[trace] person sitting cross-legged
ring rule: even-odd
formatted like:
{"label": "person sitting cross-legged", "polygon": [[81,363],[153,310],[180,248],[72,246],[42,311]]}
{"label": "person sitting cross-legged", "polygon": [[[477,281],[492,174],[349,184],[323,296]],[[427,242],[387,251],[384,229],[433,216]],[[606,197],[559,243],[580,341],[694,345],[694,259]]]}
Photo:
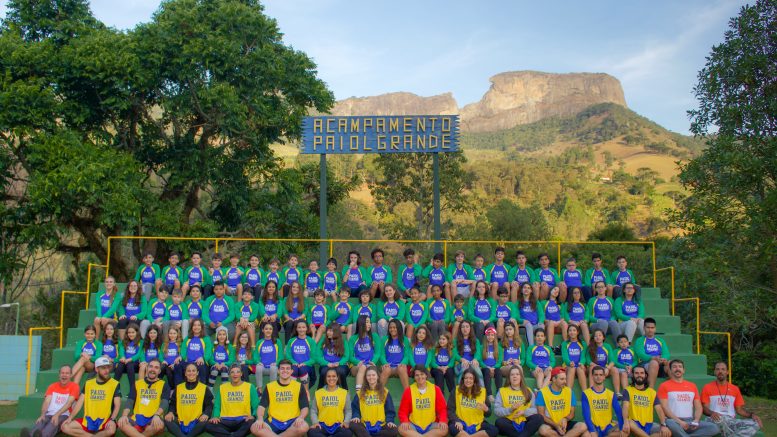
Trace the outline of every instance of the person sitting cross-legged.
{"label": "person sitting cross-legged", "polygon": [[399,433],[401,437],[419,437],[423,436],[434,437],[445,437],[448,433],[448,421],[446,401],[440,388],[428,382],[429,376],[428,370],[421,366],[414,366],[413,371],[415,383],[409,386],[403,393],[400,404],[398,414],[400,422]]}
{"label": "person sitting cross-legged", "polygon": [[[267,384],[261,397],[261,401],[257,411],[257,419],[251,427],[251,432],[254,436],[263,437],[302,437],[308,432],[309,427],[305,420],[309,411],[309,405],[307,393],[301,383],[293,379],[293,367],[291,361],[284,359],[278,363],[279,380]],[[264,420],[265,413],[268,418]]]}

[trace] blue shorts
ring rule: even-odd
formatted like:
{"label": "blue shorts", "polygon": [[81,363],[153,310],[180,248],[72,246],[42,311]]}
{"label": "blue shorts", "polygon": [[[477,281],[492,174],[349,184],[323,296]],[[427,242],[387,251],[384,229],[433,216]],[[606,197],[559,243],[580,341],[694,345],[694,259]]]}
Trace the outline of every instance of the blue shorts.
{"label": "blue shorts", "polygon": [[418,433],[423,434],[429,432],[434,424],[434,423],[431,424],[426,427],[425,429],[420,427],[416,425],[411,423],[411,424]]}
{"label": "blue shorts", "polygon": [[650,435],[652,430],[653,423],[648,423],[644,425],[637,421],[634,421],[639,428],[647,434]]}
{"label": "blue shorts", "polygon": [[596,433],[598,437],[605,437],[613,430],[613,426],[610,424],[603,429],[597,426],[594,426],[595,430],[595,434]]}
{"label": "blue shorts", "polygon": [[273,418],[268,424],[273,432],[276,434],[280,434],[284,432],[293,424],[296,419],[296,417],[286,421],[279,421]]}
{"label": "blue shorts", "polygon": [[478,425],[467,425],[462,421],[457,421],[457,423],[461,424],[463,427],[463,431],[471,435],[477,433],[478,429]]}

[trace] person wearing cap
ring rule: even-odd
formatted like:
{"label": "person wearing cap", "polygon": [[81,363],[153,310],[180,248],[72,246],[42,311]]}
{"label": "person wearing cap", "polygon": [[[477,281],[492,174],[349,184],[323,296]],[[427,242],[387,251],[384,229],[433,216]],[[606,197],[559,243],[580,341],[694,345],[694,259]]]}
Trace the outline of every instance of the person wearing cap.
{"label": "person wearing cap", "polygon": [[415,382],[406,389],[402,396],[398,412],[400,424],[398,433],[403,437],[419,437],[423,436],[436,437],[445,437],[448,432],[448,423],[447,404],[440,388],[428,382],[429,374],[427,369],[422,366],[415,366],[413,372]]}
{"label": "person wearing cap", "polygon": [[135,387],[134,396],[128,397],[126,406],[118,423],[119,428],[127,437],[140,437],[161,434],[165,428],[162,416],[167,408],[170,389],[164,380],[158,379],[161,371],[161,362],[155,358],[148,363],[145,379],[135,381]]}
{"label": "person wearing cap", "polygon": [[479,381],[478,376],[472,369],[465,369],[460,380],[458,387],[450,393],[447,401],[448,427],[451,437],[496,437],[499,431],[494,425],[484,420],[485,416],[491,414],[491,404],[487,397],[486,391]]}
{"label": "person wearing cap", "polygon": [[[95,361],[96,377],[86,381],[83,393],[74,406],[71,415],[61,424],[61,431],[67,435],[79,437],[93,435],[102,437],[115,435],[117,427],[115,420],[119,413],[121,405],[121,395],[119,382],[110,376],[114,366],[108,357],[100,357]],[[84,407],[84,417],[80,419],[73,419],[80,411]]]}
{"label": "person wearing cap", "polygon": [[32,436],[53,437],[58,433],[61,424],[70,414],[70,408],[78,397],[80,393],[80,389],[78,385],[70,380],[72,372],[70,366],[65,365],[60,367],[59,372],[59,380],[48,387],[46,391],[44,401],[41,408],[41,416],[36,420],[33,429],[23,428],[20,432],[21,436],[26,437]]}
{"label": "person wearing cap", "polygon": [[566,384],[566,373],[563,367],[555,367],[551,372],[551,382],[539,391],[536,396],[535,405],[539,414],[543,416],[544,422],[539,431],[540,436],[547,437],[575,437],[583,435],[587,429],[585,423],[572,421],[575,415],[576,398],[572,390]]}
{"label": "person wearing cap", "polygon": [[[278,364],[279,380],[270,382],[266,385],[261,396],[261,401],[256,411],[257,419],[251,427],[251,432],[254,436],[263,437],[302,437],[309,431],[309,426],[305,421],[309,411],[309,403],[306,390],[301,383],[293,379],[293,370],[292,361],[283,358]],[[263,420],[266,412],[268,421]]]}
{"label": "person wearing cap", "polygon": [[257,409],[259,402],[258,396],[254,385],[248,382],[243,381],[241,364],[231,364],[229,371],[229,382],[221,384],[218,388],[214,390],[215,394],[213,413],[206,428],[207,432],[214,436],[244,436],[248,435],[254,420],[253,412]]}
{"label": "person wearing cap", "polygon": [[177,385],[172,391],[170,395],[169,413],[165,417],[165,424],[167,431],[177,437],[193,437],[204,433],[213,410],[213,394],[198,378],[198,368],[194,363],[188,363],[185,368],[185,381]]}
{"label": "person wearing cap", "polygon": [[[603,367],[599,366],[595,366],[592,370],[592,382],[591,386],[582,392],[581,400],[582,408],[582,414],[588,431],[588,435],[592,437],[600,437],[629,435],[630,431],[630,427],[628,422],[624,422],[621,406],[615,393],[604,387],[605,376]],[[614,415],[617,421],[617,428],[614,426],[613,419]]]}

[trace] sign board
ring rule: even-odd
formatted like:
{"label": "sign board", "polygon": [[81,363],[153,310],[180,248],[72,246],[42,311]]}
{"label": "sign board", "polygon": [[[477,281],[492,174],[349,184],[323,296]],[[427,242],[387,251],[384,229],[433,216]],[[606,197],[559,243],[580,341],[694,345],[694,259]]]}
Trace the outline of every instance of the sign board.
{"label": "sign board", "polygon": [[322,116],[306,117],[303,122],[303,140],[301,154],[361,154],[384,153],[431,153],[454,152],[459,150],[459,115],[409,115],[407,116]]}

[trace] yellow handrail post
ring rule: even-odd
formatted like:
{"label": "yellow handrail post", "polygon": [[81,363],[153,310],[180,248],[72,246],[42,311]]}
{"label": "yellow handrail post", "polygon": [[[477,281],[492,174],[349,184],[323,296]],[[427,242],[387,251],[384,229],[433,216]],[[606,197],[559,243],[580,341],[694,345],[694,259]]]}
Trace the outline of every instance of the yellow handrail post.
{"label": "yellow handrail post", "polygon": [[329,258],[331,258],[333,257],[334,241],[331,239],[329,239]]}
{"label": "yellow handrail post", "polygon": [[657,274],[656,269],[657,265],[656,254],[656,248],[655,241],[653,241],[652,244],[652,252],[653,274],[653,286],[656,287],[657,285]]}
{"label": "yellow handrail post", "polygon": [[213,240],[215,241],[215,249],[214,247],[215,253],[219,253],[219,240],[217,239]]}
{"label": "yellow handrail post", "polygon": [[37,330],[55,330],[59,327],[30,327],[28,333],[28,356],[26,368],[26,373],[25,394],[29,396],[29,389],[31,373],[32,344],[33,332]]}
{"label": "yellow handrail post", "polygon": [[729,382],[731,382],[733,377],[733,371],[731,339],[731,335],[729,332],[711,331],[701,331],[700,334],[713,335],[725,335],[727,339],[727,357],[729,373]]}
{"label": "yellow handrail post", "polygon": [[59,330],[60,330],[59,337],[60,350],[63,346],[64,334],[64,308],[65,296],[68,294],[82,294],[86,295],[86,299],[89,300],[89,293],[82,291],[62,291],[61,296],[60,321]]}
{"label": "yellow handrail post", "polygon": [[107,240],[107,244],[106,263],[106,272],[105,277],[107,278],[109,275],[110,270],[111,250],[111,242],[113,238],[112,236],[109,236]]}
{"label": "yellow handrail post", "polygon": [[91,290],[91,271],[92,267],[100,267],[108,269],[106,265],[89,263],[88,265],[87,284],[86,290],[87,294],[86,302],[85,305],[85,309],[89,310],[89,294]]}
{"label": "yellow handrail post", "polygon": [[557,244],[557,259],[558,271],[560,275],[561,273],[561,241],[558,241]]}
{"label": "yellow handrail post", "polygon": [[444,239],[443,244],[443,249],[444,261],[444,265],[446,266],[448,265],[447,260],[447,245],[448,241]]}

